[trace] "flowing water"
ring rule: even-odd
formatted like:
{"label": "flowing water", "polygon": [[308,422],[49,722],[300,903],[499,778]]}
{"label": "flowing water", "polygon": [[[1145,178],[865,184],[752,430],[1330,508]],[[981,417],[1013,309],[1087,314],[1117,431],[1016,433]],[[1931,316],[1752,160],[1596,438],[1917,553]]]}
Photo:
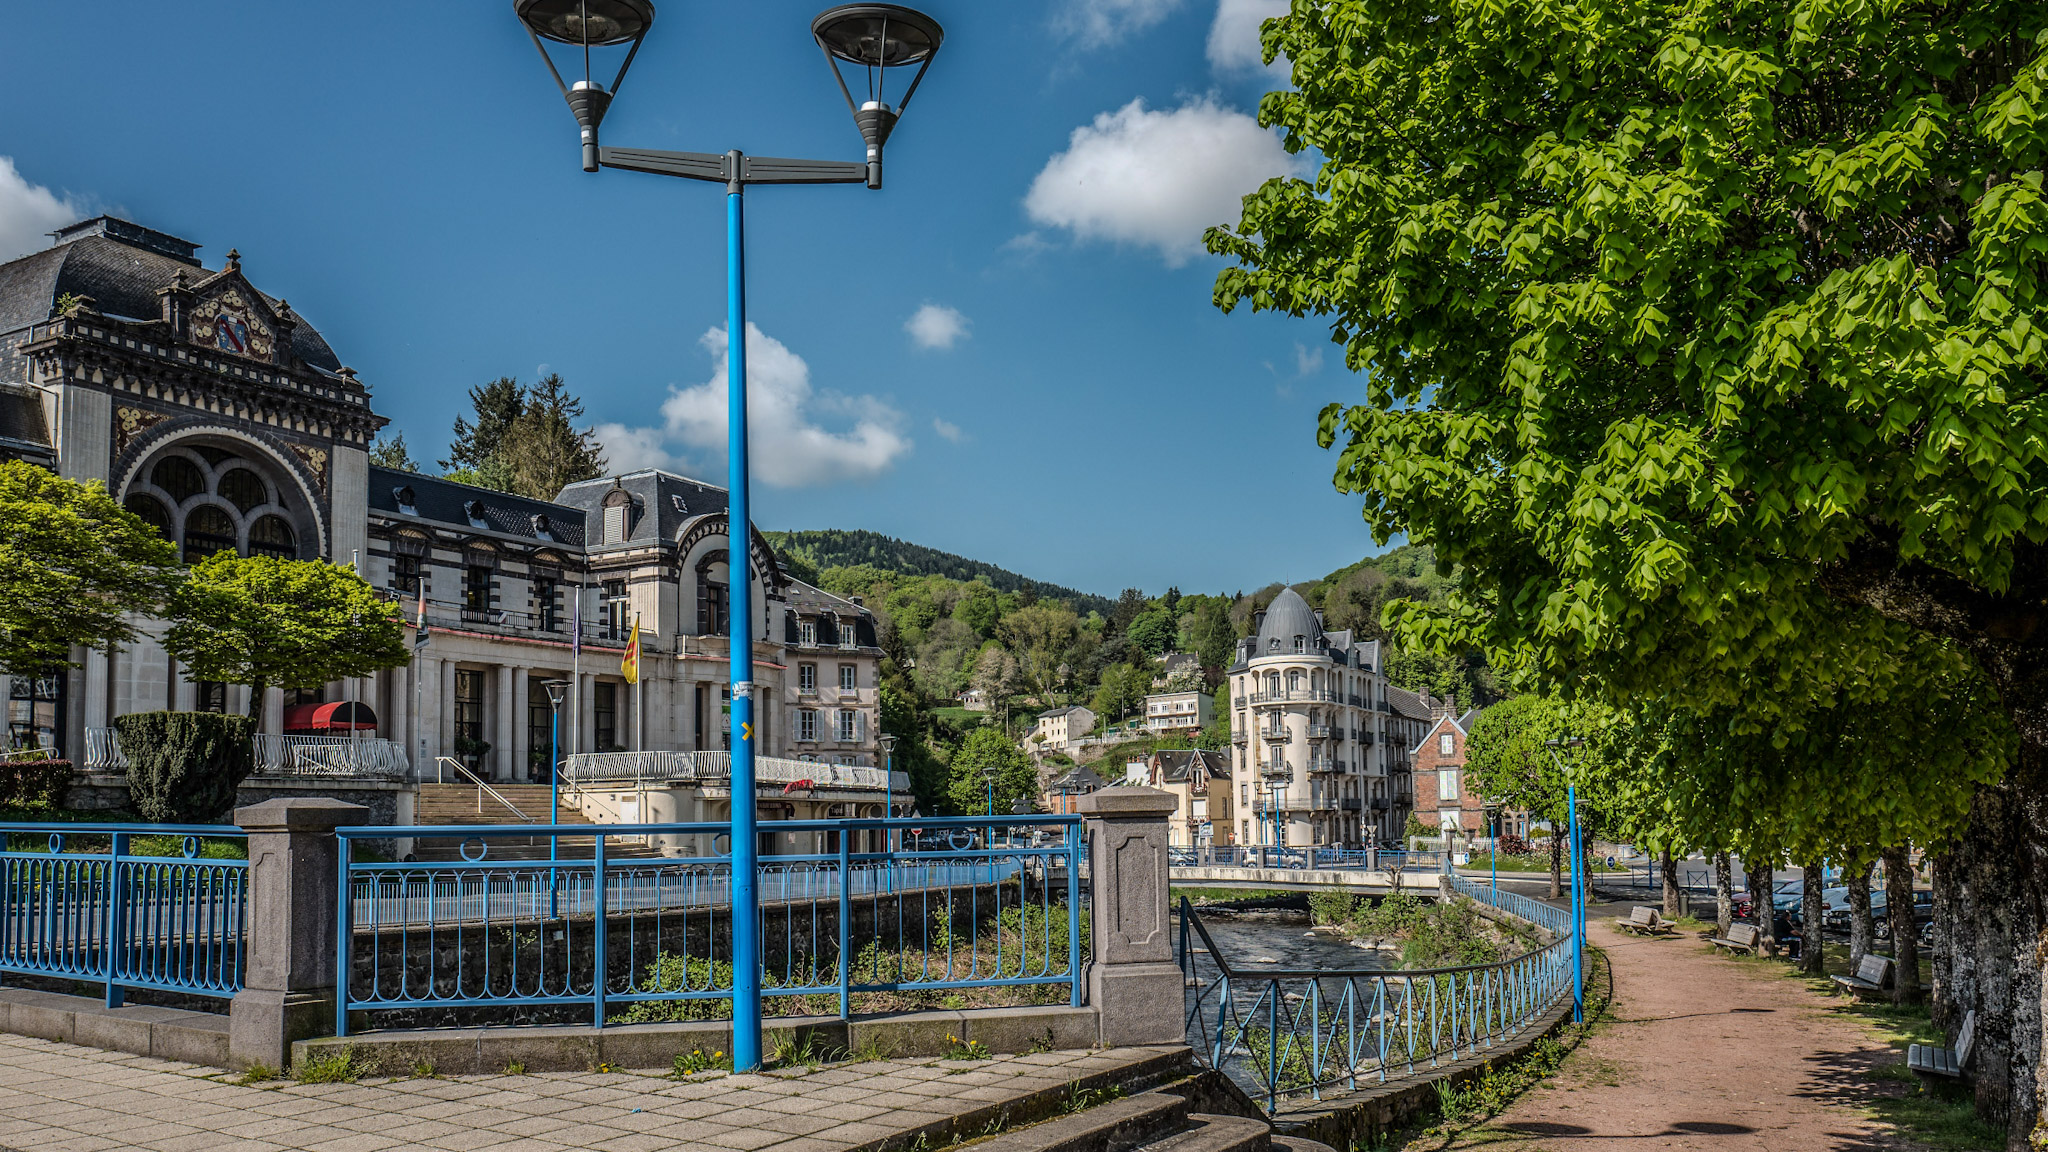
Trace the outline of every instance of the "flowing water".
{"label": "flowing water", "polygon": [[[1342,935],[1312,930],[1310,915],[1305,910],[1265,909],[1239,912],[1213,908],[1196,910],[1223,959],[1236,971],[1257,966],[1303,971],[1386,970],[1397,967],[1397,954],[1358,946]],[[1176,949],[1181,935],[1177,908],[1173,924]],[[1198,957],[1198,971],[1211,968],[1205,958]]]}

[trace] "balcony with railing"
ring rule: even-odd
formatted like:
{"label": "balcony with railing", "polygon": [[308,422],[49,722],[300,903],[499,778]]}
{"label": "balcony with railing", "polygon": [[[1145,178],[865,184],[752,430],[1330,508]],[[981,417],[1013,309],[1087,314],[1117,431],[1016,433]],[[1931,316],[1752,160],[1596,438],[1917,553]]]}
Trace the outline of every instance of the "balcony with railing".
{"label": "balcony with railing", "polygon": [[1362,803],[1360,799],[1355,797],[1346,797],[1341,800],[1341,809],[1348,812],[1359,812],[1362,808]]}
{"label": "balcony with railing", "polygon": [[1287,779],[1292,777],[1292,770],[1284,760],[1256,761],[1255,768],[1260,775],[1270,779],[1274,778]]}
{"label": "balcony with railing", "polygon": [[1291,731],[1284,727],[1261,727],[1259,734],[1262,739],[1271,742],[1284,743],[1289,741],[1291,737]]}
{"label": "balcony with railing", "polygon": [[1247,732],[1240,728],[1233,730],[1231,738],[1233,744],[1239,746],[1243,746],[1247,744],[1249,736]]}
{"label": "balcony with railing", "polygon": [[[401,743],[373,737],[258,734],[254,737],[255,777],[398,778],[408,774],[410,764]],[[95,727],[86,729],[86,757],[83,767],[90,771],[124,770],[130,765],[115,729]]]}
{"label": "balcony with railing", "polygon": [[1311,740],[1325,740],[1331,738],[1333,729],[1329,724],[1310,724],[1307,729],[1307,737]]}
{"label": "balcony with railing", "polygon": [[1339,694],[1324,690],[1294,689],[1252,693],[1247,701],[1254,706],[1293,703],[1341,703]]}

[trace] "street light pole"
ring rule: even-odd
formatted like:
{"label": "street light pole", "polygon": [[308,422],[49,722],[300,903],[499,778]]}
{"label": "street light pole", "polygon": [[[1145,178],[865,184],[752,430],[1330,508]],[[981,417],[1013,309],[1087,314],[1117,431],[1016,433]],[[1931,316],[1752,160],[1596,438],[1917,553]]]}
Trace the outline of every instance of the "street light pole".
{"label": "street light pole", "polygon": [[[558,679],[543,681],[543,687],[549,699],[551,712],[550,755],[548,776],[550,785],[550,826],[559,825],[560,765],[559,744],[560,711],[568,683]],[[557,916],[558,883],[556,871],[550,867],[550,918]],[[558,859],[560,837],[550,832],[550,863]]]}
{"label": "street light pole", "polygon": [[[747,156],[737,149],[718,154],[614,148],[600,144],[599,128],[655,17],[651,0],[514,0],[514,11],[527,29],[579,124],[583,170],[618,169],[725,184],[727,197],[728,515],[730,739],[733,1068],[748,1072],[761,1067],[762,990],[752,666],[751,538],[749,513],[744,225],[744,189],[747,184],[860,184],[880,189],[884,147],[944,39],[940,24],[920,12],[894,4],[843,4],[821,13],[810,25],[867,147],[863,163]],[[581,49],[584,77],[573,85],[564,81],[543,40]],[[590,74],[593,48],[624,49],[625,55],[608,89]],[[917,71],[893,109],[884,100],[887,70],[915,65]],[[867,69],[869,99],[857,105],[840,68],[842,62]]]}

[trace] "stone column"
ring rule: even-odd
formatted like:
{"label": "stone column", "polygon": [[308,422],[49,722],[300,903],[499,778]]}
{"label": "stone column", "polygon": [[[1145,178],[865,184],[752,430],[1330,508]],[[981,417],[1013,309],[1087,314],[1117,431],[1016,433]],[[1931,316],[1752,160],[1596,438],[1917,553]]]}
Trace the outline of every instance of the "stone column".
{"label": "stone column", "polygon": [[438,687],[440,698],[437,720],[437,745],[431,752],[436,756],[455,756],[456,681],[458,671],[453,660],[440,661],[440,679]]}
{"label": "stone column", "polygon": [[528,721],[532,683],[532,669],[517,666],[509,671],[512,681],[512,759],[510,779],[522,783],[529,779],[531,758],[531,735]]}
{"label": "stone column", "polygon": [[234,810],[234,822],[248,833],[248,932],[244,987],[230,1002],[229,1059],[236,1068],[261,1064],[281,1071],[287,1066],[292,1041],[333,1034],[337,991],[338,842],[333,829],[368,822],[368,808],[327,798],[274,799]]}
{"label": "stone column", "polygon": [[1181,1043],[1184,1039],[1183,976],[1172,957],[1168,899],[1168,820],[1176,806],[1172,794],[1144,787],[1120,787],[1098,791],[1080,799],[1090,854],[1094,959],[1088,974],[1089,1002],[1097,1011],[1100,1043],[1105,1046]]}
{"label": "stone column", "polygon": [[501,665],[494,672],[495,720],[490,738],[493,745],[492,755],[486,767],[488,774],[503,782],[515,779],[514,764],[514,723],[513,710],[514,690],[513,685],[514,669]]}

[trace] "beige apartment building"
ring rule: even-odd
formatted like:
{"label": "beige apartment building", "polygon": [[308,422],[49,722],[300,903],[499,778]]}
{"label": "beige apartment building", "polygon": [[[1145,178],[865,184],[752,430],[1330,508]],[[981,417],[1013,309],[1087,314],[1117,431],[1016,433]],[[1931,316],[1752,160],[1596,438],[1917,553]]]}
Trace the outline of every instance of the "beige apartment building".
{"label": "beige apartment building", "polygon": [[1213,718],[1214,704],[1210,693],[1202,690],[1150,694],[1145,699],[1145,723],[1147,730],[1155,734],[1164,734],[1174,732],[1195,732],[1207,727]]}
{"label": "beige apartment building", "polygon": [[1356,641],[1349,631],[1324,631],[1320,614],[1287,588],[1256,619],[1256,635],[1239,641],[1235,661],[1227,671],[1232,723],[1231,767],[1237,843],[1247,845],[1360,846],[1397,837],[1408,813],[1398,799],[1412,796],[1410,740],[1394,752],[1395,731],[1406,727],[1389,702],[1380,641]]}
{"label": "beige apartment building", "polygon": [[1038,716],[1031,731],[1023,740],[1023,748],[1032,753],[1071,753],[1079,748],[1096,724],[1096,716],[1089,708],[1079,705],[1068,705],[1049,710]]}
{"label": "beige apartment building", "polygon": [[1232,777],[1228,752],[1205,750],[1157,750],[1149,757],[1145,784],[1174,796],[1177,810],[1169,819],[1169,847],[1191,848],[1230,843],[1233,828]]}

